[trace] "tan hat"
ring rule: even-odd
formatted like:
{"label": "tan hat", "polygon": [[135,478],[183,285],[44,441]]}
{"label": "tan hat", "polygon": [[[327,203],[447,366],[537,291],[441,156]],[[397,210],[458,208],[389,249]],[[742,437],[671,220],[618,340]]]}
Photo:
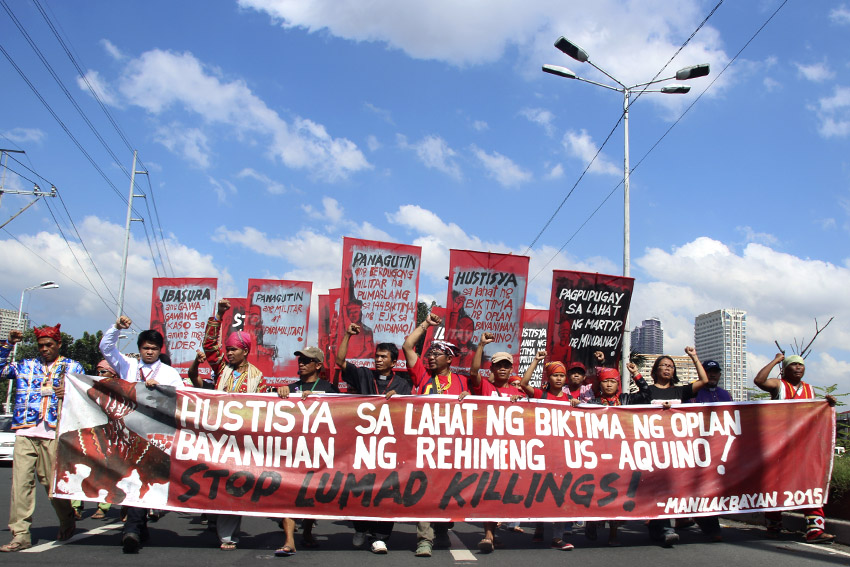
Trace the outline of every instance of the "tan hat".
{"label": "tan hat", "polygon": [[323,352],[318,348],[313,346],[309,346],[294,353],[295,357],[296,356],[302,355],[315,360],[319,362],[319,363],[323,363],[324,359]]}
{"label": "tan hat", "polygon": [[513,366],[513,358],[511,354],[506,352],[498,352],[493,354],[490,360],[491,365],[505,360],[509,361]]}

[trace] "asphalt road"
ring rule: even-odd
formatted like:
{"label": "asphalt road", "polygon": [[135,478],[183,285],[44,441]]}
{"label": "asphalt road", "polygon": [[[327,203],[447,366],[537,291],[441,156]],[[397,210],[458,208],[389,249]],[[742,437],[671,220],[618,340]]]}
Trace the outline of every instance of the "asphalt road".
{"label": "asphalt road", "polygon": [[[106,520],[91,520],[96,506],[89,503],[74,538],[64,544],[56,544],[57,521],[45,493],[39,488],[33,527],[33,548],[25,552],[0,554],[2,565],[77,565],[89,567],[116,562],[123,565],[169,566],[271,564],[289,564],[355,567],[417,563],[435,566],[461,563],[503,567],[524,565],[552,565],[567,562],[587,567],[685,565],[689,567],[747,566],[792,567],[835,565],[850,565],[850,548],[838,545],[816,546],[802,543],[799,534],[791,534],[779,541],[766,540],[762,529],[723,519],[724,542],[711,544],[696,528],[680,530],[681,543],[673,548],[665,549],[649,542],[643,522],[629,522],[621,531],[622,548],[610,548],[605,545],[607,529],[600,530],[599,542],[588,542],[580,529],[570,540],[576,546],[573,551],[557,551],[531,541],[532,526],[525,526],[526,534],[499,532],[505,546],[488,555],[478,554],[477,543],[482,535],[480,526],[460,522],[452,531],[452,549],[436,549],[431,559],[414,557],[415,525],[398,523],[389,544],[390,553],[382,556],[351,548],[352,529],[347,521],[320,521],[314,531],[320,544],[319,550],[300,548],[294,557],[275,558],[272,551],[283,543],[282,532],[272,519],[246,517],[243,522],[241,543],[236,551],[220,551],[215,534],[194,515],[170,512],[155,523],[149,524],[151,539],[138,555],[123,555],[120,546],[120,526],[116,510],[111,510]],[[0,468],[0,516],[7,518],[12,467],[3,464]],[[11,540],[9,529],[5,526],[0,535],[0,545]]]}

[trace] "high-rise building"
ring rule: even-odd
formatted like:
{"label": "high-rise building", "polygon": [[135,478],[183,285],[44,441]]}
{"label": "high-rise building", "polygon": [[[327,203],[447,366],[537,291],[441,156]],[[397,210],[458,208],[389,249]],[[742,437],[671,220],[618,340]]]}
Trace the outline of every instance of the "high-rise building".
{"label": "high-rise building", "polygon": [[735,401],[747,400],[745,389],[748,385],[746,322],[746,311],[735,309],[721,309],[708,313],[698,315],[695,320],[694,336],[697,353],[701,361],[714,360],[720,364],[722,371],[720,386],[729,391]]}
{"label": "high-rise building", "polygon": [[663,341],[663,329],[661,325],[661,321],[657,318],[651,318],[646,320],[642,321],[641,325],[635,327],[631,334],[630,351],[643,354],[664,354]]}
{"label": "high-rise building", "polygon": [[[11,309],[0,309],[0,339],[7,339],[10,331],[17,328],[17,323],[18,311]],[[21,321],[21,330],[26,331],[29,327],[28,313],[23,313]]]}

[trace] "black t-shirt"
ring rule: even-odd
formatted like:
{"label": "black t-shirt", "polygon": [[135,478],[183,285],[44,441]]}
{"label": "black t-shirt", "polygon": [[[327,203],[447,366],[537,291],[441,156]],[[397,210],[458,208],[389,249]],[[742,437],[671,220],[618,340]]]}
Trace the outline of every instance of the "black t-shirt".
{"label": "black t-shirt", "polygon": [[651,400],[677,400],[685,402],[694,396],[692,384],[689,384],[673,386],[666,388],[660,388],[653,384],[649,386]]}
{"label": "black t-shirt", "polygon": [[392,373],[390,377],[381,376],[376,370],[364,367],[359,367],[348,362],[342,373],[343,380],[359,394],[384,394],[388,391],[393,390],[400,395],[409,395],[412,391],[412,383],[396,373]]}
{"label": "black t-shirt", "polygon": [[306,383],[301,380],[298,381],[289,385],[290,392],[302,392],[306,391],[311,392],[334,393],[339,393],[339,390],[332,383],[320,378],[314,382]]}

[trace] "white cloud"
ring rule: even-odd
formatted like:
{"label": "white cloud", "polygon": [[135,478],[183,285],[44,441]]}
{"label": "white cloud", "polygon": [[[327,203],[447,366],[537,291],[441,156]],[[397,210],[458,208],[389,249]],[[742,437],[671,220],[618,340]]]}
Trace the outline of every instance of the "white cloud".
{"label": "white cloud", "polygon": [[540,125],[548,136],[552,136],[554,133],[554,127],[552,123],[555,116],[550,111],[538,108],[525,108],[520,110],[520,114],[528,120],[533,123]]}
{"label": "white cloud", "polygon": [[[774,351],[773,341],[777,340],[785,348],[796,339],[812,336],[816,317],[821,325],[831,316],[835,316],[833,323],[816,341],[814,352],[846,351],[850,335],[850,295],[846,294],[845,283],[850,275],[850,267],[797,257],[751,242],[738,254],[721,242],[703,236],[669,252],[654,248],[649,249],[635,262],[650,280],[638,277],[631,312],[634,321],[656,314],[662,319],[665,330],[665,351],[678,352],[693,341],[693,322],[697,315],[723,308],[740,308],[748,312],[748,339],[750,350],[765,355]],[[753,365],[750,370],[754,373],[761,367]],[[819,376],[820,372],[813,368],[812,376]]]}
{"label": "white cloud", "polygon": [[118,47],[113,44],[110,40],[106,39],[101,39],[100,42],[101,45],[104,49],[114,60],[119,61],[124,60],[126,57],[120,50]]}
{"label": "white cloud", "polygon": [[842,25],[846,25],[850,24],[850,9],[846,4],[842,4],[832,10],[831,9],[829,16],[831,20],[835,23]]}
{"label": "white cloud", "polygon": [[382,146],[380,142],[375,135],[369,135],[367,138],[367,146],[369,150],[373,152],[381,148]]}
{"label": "white cloud", "polygon": [[794,63],[800,75],[809,81],[818,82],[822,82],[832,78],[836,75],[834,72],[828,68],[825,62],[806,65],[799,63]]}
{"label": "white cloud", "polygon": [[765,245],[775,245],[779,240],[773,235],[768,233],[756,232],[749,226],[740,226],[735,229],[740,232],[744,233],[746,242],[753,242]]}
{"label": "white cloud", "polygon": [[3,131],[2,135],[14,143],[21,144],[40,143],[46,138],[46,133],[38,128],[29,128],[17,127],[10,130]]}
{"label": "white cloud", "polygon": [[497,152],[489,153],[473,145],[471,150],[481,163],[488,170],[488,175],[494,179],[502,186],[511,188],[516,187],[531,180],[533,176],[529,171],[525,170],[515,163],[509,158]]}
{"label": "white cloud", "polygon": [[463,176],[459,165],[456,160],[457,152],[448,146],[447,142],[439,136],[433,135],[428,135],[420,141],[410,145],[403,136],[398,136],[398,143],[401,148],[414,150],[418,158],[425,166],[442,172],[457,180],[461,180]]}
{"label": "white cloud", "polygon": [[[302,28],[312,33],[319,32],[357,42],[381,42],[416,59],[437,60],[461,67],[492,63],[499,60],[509,49],[517,52],[519,60],[515,67],[533,79],[544,80],[539,71],[541,61],[562,64],[568,59],[552,46],[562,33],[581,46],[608,71],[628,84],[637,84],[652,78],[704,18],[705,6],[697,0],[681,0],[674,2],[631,2],[624,0],[599,0],[588,3],[568,3],[558,0],[531,0],[523,2],[492,2],[488,0],[470,0],[459,3],[452,0],[435,0],[417,3],[377,0],[365,3],[354,0],[239,0],[240,6],[268,13],[274,22],[285,28]],[[710,23],[703,27],[666,71],[671,74],[678,68],[699,63],[708,63],[718,70],[728,61],[719,32]],[[657,105],[679,109],[687,103],[686,97],[649,97]],[[690,81],[695,91],[702,91],[708,84],[711,77]],[[731,75],[727,73],[709,93],[716,96]],[[582,66],[582,73],[593,79],[602,77],[589,66]]]}
{"label": "white cloud", "polygon": [[588,171],[592,173],[596,173],[619,176],[623,176],[623,171],[615,165],[601,152],[597,155],[599,149],[593,141],[591,137],[585,129],[582,129],[578,132],[571,130],[565,133],[563,140],[563,144],[569,155],[579,158],[585,166],[593,160]]}
{"label": "white cloud", "polygon": [[385,122],[391,125],[394,125],[392,114],[389,110],[377,107],[371,103],[368,102],[364,103],[365,108],[379,117]]}
{"label": "white cloud", "polygon": [[545,175],[547,179],[558,179],[562,178],[564,174],[564,170],[562,164],[557,164],[551,168],[549,172]]}
{"label": "white cloud", "polygon": [[210,150],[207,137],[200,129],[186,127],[178,123],[174,122],[168,125],[161,126],[156,130],[155,139],[171,151],[178,154],[195,166],[202,169],[208,168],[210,164]]}
{"label": "white cloud", "polygon": [[282,194],[286,192],[286,189],[284,185],[257,171],[251,168],[245,168],[237,174],[237,178],[248,178],[256,180],[265,185],[267,191],[271,194]]}
{"label": "white cloud", "polygon": [[222,179],[220,181],[208,175],[208,180],[212,186],[215,193],[220,204],[226,203],[228,195],[234,195],[238,192],[235,186],[229,181]]}
{"label": "white cloud", "polygon": [[307,213],[310,218],[325,220],[333,223],[337,223],[341,221],[343,217],[343,210],[340,206],[337,200],[330,197],[324,197],[322,200],[323,210],[317,210],[310,205],[303,205],[302,208]]}
{"label": "white cloud", "polygon": [[309,119],[295,116],[289,123],[252,92],[242,79],[227,80],[220,72],[205,65],[189,52],[178,53],[156,49],[146,52],[126,64],[117,84],[118,92],[131,104],[137,105],[157,117],[176,107],[197,115],[207,125],[221,125],[231,129],[236,136],[255,136],[266,140],[269,157],[292,169],[308,169],[318,177],[330,181],[336,181],[359,171],[372,167],[355,144],[348,139],[332,137],[323,126]]}
{"label": "white cloud", "polygon": [[[83,330],[93,332],[98,329],[106,329],[115,319],[114,312],[121,267],[121,247],[115,244],[124,240],[124,227],[89,215],[77,224],[85,244],[106,284],[105,289],[79,242],[71,241],[71,247],[82,264],[80,268],[60,234],[46,231],[32,234],[18,234],[21,245],[13,239],[0,240],[8,264],[0,276],[0,287],[14,291],[41,281],[53,280],[59,284],[59,290],[29,292],[25,306],[37,324],[54,324],[61,321],[64,330],[79,338]],[[146,329],[150,316],[151,278],[158,276],[146,239],[131,236],[126,284],[126,311],[139,328]],[[216,264],[212,256],[201,253],[180,243],[172,237],[165,238],[169,257],[176,277],[218,277],[219,289],[232,295],[234,286],[229,272]],[[90,286],[83,272],[89,277],[109,307],[107,308]]]}
{"label": "white cloud", "polygon": [[768,92],[774,92],[782,87],[781,83],[771,77],[765,77],[762,82],[765,88]]}
{"label": "white cloud", "polygon": [[818,130],[824,138],[837,137],[845,137],[850,135],[850,87],[834,86],[833,95],[819,99],[818,104],[809,108],[816,113],[819,121]]}
{"label": "white cloud", "polygon": [[77,77],[76,81],[79,88],[85,91],[89,91],[89,85],[98,97],[105,105],[114,106],[118,106],[118,100],[116,95],[108,84],[100,76],[96,70],[89,70],[85,75],[85,79],[81,77]]}
{"label": "white cloud", "polygon": [[475,120],[472,125],[473,129],[476,131],[480,132],[485,131],[489,129],[489,124],[485,121],[479,120]]}

